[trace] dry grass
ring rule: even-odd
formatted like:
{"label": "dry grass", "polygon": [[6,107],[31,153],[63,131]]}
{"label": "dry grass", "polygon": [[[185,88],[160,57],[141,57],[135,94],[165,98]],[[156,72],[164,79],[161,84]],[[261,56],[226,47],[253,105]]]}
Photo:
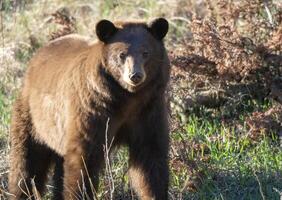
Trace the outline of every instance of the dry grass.
{"label": "dry grass", "polygon": [[[172,65],[171,83],[168,94],[171,101],[171,142],[170,159],[171,177],[169,194],[171,199],[280,199],[282,190],[282,152],[281,148],[282,134],[281,114],[282,90],[282,5],[279,0],[266,1],[262,0],[206,0],[202,1],[186,0],[163,0],[157,1],[143,0],[107,1],[39,0],[20,1],[4,0],[0,2],[1,19],[0,24],[0,173],[0,200],[7,188],[7,165],[8,139],[11,105],[19,87],[29,59],[38,48],[51,39],[75,32],[95,38],[94,30],[95,24],[101,17],[115,20],[135,18],[147,20],[157,16],[164,16],[170,21],[170,29],[166,42]],[[127,149],[125,148],[110,155],[105,150],[108,163],[100,185],[101,190],[97,194],[97,199],[135,199],[130,187],[127,175]],[[50,199],[49,195],[42,199]]]}

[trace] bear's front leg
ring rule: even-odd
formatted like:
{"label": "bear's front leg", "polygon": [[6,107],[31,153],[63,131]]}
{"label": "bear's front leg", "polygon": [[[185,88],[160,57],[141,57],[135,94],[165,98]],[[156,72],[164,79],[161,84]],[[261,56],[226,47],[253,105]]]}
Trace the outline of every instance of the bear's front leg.
{"label": "bear's front leg", "polygon": [[166,115],[164,105],[156,105],[158,106],[153,106],[140,116],[141,117],[136,124],[136,127],[132,130],[133,136],[129,145],[130,157],[130,167],[129,174],[131,179],[131,183],[141,200],[164,200],[168,199],[167,193],[168,193],[169,172],[168,167],[168,146],[169,142],[168,135],[168,131]]}
{"label": "bear's front leg", "polygon": [[94,199],[95,194],[97,190],[98,184],[98,179],[99,171],[103,162],[103,137],[106,123],[104,124],[95,120],[88,119],[83,121],[75,122],[68,133],[68,142],[66,145],[66,152],[64,158],[64,187],[63,194],[64,200],[73,199]]}

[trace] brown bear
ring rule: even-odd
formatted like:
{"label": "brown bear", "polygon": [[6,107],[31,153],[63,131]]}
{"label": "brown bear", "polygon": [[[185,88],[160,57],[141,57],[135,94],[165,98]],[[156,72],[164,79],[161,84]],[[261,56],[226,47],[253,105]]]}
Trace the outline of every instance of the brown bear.
{"label": "brown bear", "polygon": [[99,172],[104,163],[104,147],[108,145],[127,145],[129,150],[129,174],[131,183],[140,199],[145,200],[167,200],[168,180],[168,150],[169,140],[168,135],[167,108],[165,98],[165,92],[170,72],[169,63],[163,40],[168,30],[168,21],[163,18],[158,18],[149,23],[137,22],[119,22],[113,23],[107,20],[102,20],[97,23],[96,28],[97,42],[92,42],[78,35],[70,35],[62,37],[48,43],[45,47],[41,48],[31,60],[25,76],[23,87],[14,105],[10,139],[11,147],[10,158],[9,191],[12,195],[10,199],[25,199],[29,197],[34,198],[35,193],[43,195],[49,168],[55,165],[54,186],[54,199],[93,199],[94,194],[97,189]]}

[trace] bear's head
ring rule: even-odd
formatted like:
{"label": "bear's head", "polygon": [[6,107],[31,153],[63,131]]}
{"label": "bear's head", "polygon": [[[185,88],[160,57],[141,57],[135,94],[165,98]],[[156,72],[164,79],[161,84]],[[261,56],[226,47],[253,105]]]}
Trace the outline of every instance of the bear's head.
{"label": "bear's head", "polygon": [[163,65],[168,64],[166,52],[162,41],[168,31],[168,23],[166,19],[162,18],[158,18],[147,24],[139,22],[119,22],[113,23],[107,20],[102,20],[97,23],[96,28],[96,34],[103,46],[102,54],[103,56],[103,64],[106,70],[122,88],[130,92],[136,92],[156,79],[161,78]]}

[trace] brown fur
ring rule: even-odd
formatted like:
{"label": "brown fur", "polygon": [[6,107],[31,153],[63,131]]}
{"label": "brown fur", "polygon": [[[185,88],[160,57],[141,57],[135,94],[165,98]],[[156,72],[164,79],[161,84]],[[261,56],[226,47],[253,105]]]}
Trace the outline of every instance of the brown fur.
{"label": "brown fur", "polygon": [[[77,35],[71,35],[60,38],[51,42],[39,50],[30,63],[21,92],[14,105],[11,133],[10,172],[9,177],[9,191],[16,196],[10,199],[26,199],[25,193],[31,192],[31,181],[33,177],[39,193],[43,194],[48,171],[50,166],[55,162],[55,184],[54,199],[65,199],[93,197],[89,181],[84,179],[87,194],[82,195],[78,188],[82,186],[81,170],[85,178],[88,172],[96,190],[98,185],[98,174],[104,162],[104,151],[107,119],[109,119],[107,138],[108,142],[114,141],[114,145],[121,144],[128,145],[130,154],[130,168],[129,173],[133,187],[142,200],[156,199],[167,200],[168,174],[167,154],[168,150],[168,136],[167,117],[164,94],[170,72],[167,56],[161,40],[156,39],[150,32],[149,25],[142,23],[117,23],[118,30],[109,41],[100,41],[93,43]],[[117,60],[113,58],[116,52],[126,48],[133,57],[132,62],[137,60],[137,48],[129,49],[137,39],[141,38],[140,42],[145,45],[150,54],[148,61],[140,61],[146,75],[145,81],[135,87],[124,82],[121,70],[116,64]],[[129,64],[124,64],[121,68],[126,68]],[[139,40],[135,46],[140,47]],[[84,160],[87,167],[87,173],[84,165]],[[134,40],[126,40],[132,36]]]}

